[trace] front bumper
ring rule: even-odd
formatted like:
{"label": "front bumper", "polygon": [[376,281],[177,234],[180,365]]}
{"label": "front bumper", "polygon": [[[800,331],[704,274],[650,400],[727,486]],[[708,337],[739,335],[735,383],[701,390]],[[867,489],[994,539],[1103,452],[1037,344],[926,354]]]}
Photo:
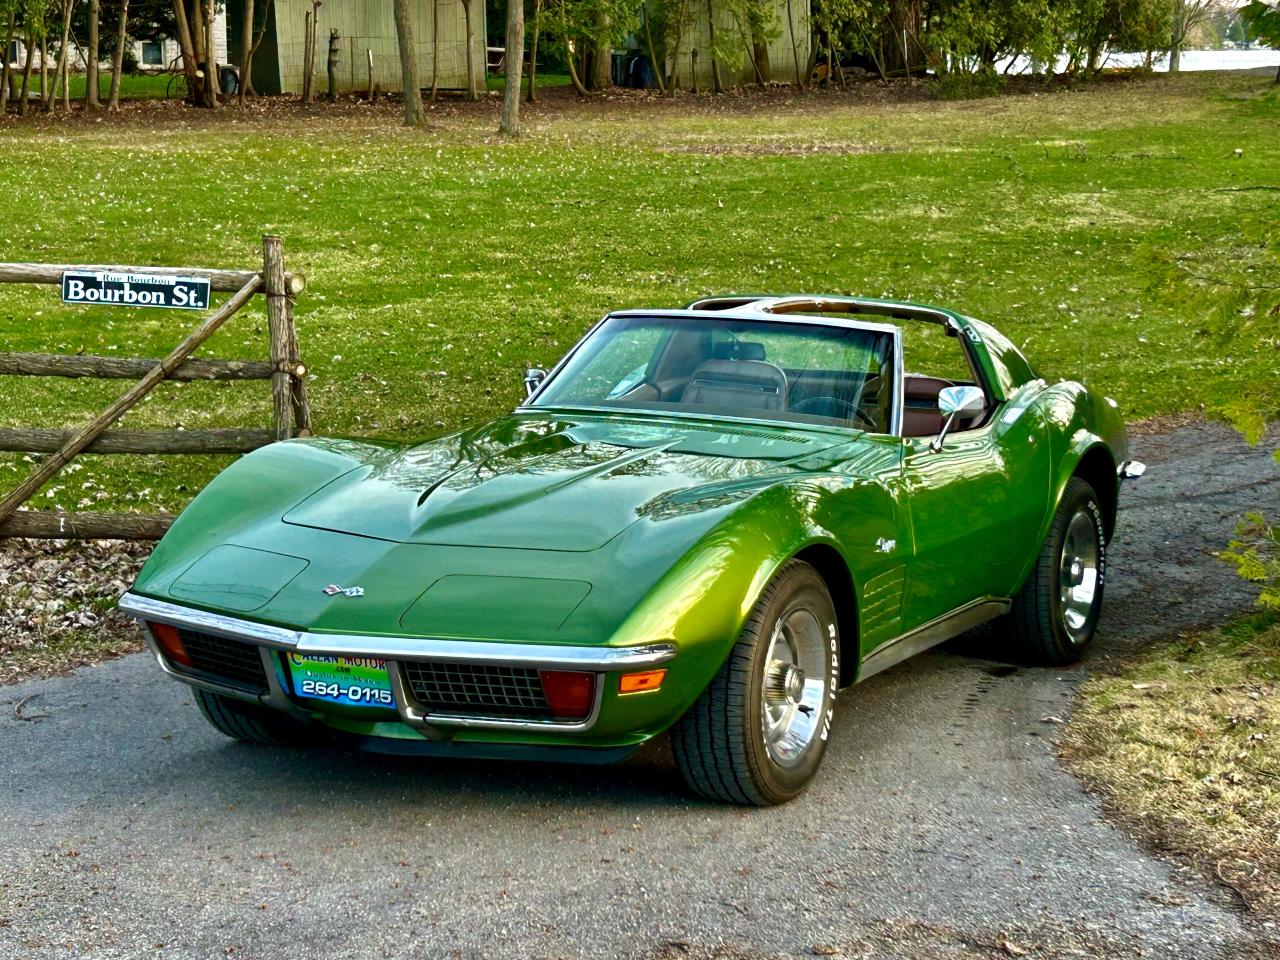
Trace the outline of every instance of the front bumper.
{"label": "front bumper", "polygon": [[[261,704],[310,722],[317,714],[286,692],[279,668],[281,652],[375,658],[386,661],[398,720],[430,741],[448,741],[463,730],[514,731],[536,734],[574,734],[588,732],[599,719],[607,674],[650,668],[670,661],[678,652],[674,644],[663,643],[629,647],[587,647],[392,636],[312,633],[263,624],[128,593],[119,600],[119,609],[139,622],[162,671],[182,682],[226,696]],[[536,720],[431,711],[413,697],[402,665],[407,662],[480,665],[589,672],[596,674],[594,703],[588,716],[580,720]],[[210,676],[197,676],[173,667],[148,628],[147,623],[161,623],[255,647],[261,659],[267,689],[253,692]]]}

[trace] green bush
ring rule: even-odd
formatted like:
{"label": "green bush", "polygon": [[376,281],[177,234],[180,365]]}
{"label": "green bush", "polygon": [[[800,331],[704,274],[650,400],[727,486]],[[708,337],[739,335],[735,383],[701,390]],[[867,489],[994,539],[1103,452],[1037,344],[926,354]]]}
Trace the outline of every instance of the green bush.
{"label": "green bush", "polygon": [[1224,560],[1232,564],[1242,578],[1262,585],[1257,602],[1258,607],[1267,610],[1280,611],[1280,530],[1259,512],[1249,512],[1238,525],[1235,537],[1219,555]]}

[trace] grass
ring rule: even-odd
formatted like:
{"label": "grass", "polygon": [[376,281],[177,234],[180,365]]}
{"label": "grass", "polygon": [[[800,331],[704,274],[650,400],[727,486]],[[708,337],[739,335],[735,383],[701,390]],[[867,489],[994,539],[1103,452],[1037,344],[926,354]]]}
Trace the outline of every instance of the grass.
{"label": "grass", "polygon": [[[181,98],[185,93],[185,84],[183,78],[169,73],[157,74],[126,74],[121,75],[120,96],[122,100],[161,99],[168,97]],[[72,100],[79,100],[84,97],[87,84],[84,73],[71,73],[69,95]],[[106,104],[110,88],[110,69],[99,74],[100,101]],[[34,94],[39,94],[41,87],[38,73],[33,73],[30,86]]]}
{"label": "grass", "polygon": [[1071,762],[1086,779],[1100,787],[1118,813],[1165,849],[1187,854],[1238,892],[1247,905],[1260,912],[1280,914],[1280,694],[1280,621],[1245,621],[1230,628],[1193,635],[1167,647],[1152,649],[1114,674],[1096,676],[1087,681],[1068,736]]}
{"label": "grass", "polygon": [[[322,432],[420,439],[501,412],[518,401],[525,364],[551,364],[607,309],[633,305],[669,306],[723,290],[846,291],[948,304],[993,322],[1022,346],[1047,377],[1085,377],[1134,418],[1213,405],[1275,375],[1275,350],[1259,340],[1214,341],[1199,316],[1169,294],[1146,290],[1149,250],[1192,255],[1210,272],[1252,255],[1274,208],[1274,193],[1244,188],[1277,184],[1280,108],[1267,76],[1196,74],[1115,82],[972,102],[934,102],[918,92],[743,96],[676,100],[626,95],[584,105],[555,93],[526,114],[527,135],[515,142],[496,139],[496,103],[435,105],[425,131],[398,128],[393,105],[301,108],[272,102],[211,116],[178,106],[70,122],[47,118],[0,124],[0,214],[18,227],[0,245],[0,260],[253,266],[262,232],[282,233],[290,266],[309,278],[297,312],[317,424]],[[8,350],[162,356],[196,319],[184,313],[60,306],[51,287],[0,288],[0,337]],[[227,460],[85,457],[57,479],[33,506],[178,509]],[[262,384],[169,384],[125,419],[125,428],[261,424],[270,407]],[[0,426],[80,423],[124,387],[123,383],[5,379],[0,385]],[[206,356],[263,356],[266,320],[259,304],[211,341]],[[0,460],[0,489],[9,486],[31,466],[15,454]]]}

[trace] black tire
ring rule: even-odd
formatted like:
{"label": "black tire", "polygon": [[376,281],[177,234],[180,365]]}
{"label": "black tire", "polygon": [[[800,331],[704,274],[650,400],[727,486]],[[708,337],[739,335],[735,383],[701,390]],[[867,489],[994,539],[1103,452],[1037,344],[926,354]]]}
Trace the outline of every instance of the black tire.
{"label": "black tire", "polygon": [[[1067,484],[1032,572],[1014,600],[1010,612],[1000,621],[1001,633],[1011,656],[1023,662],[1051,666],[1064,666],[1078,661],[1091,645],[1101,610],[1106,574],[1106,539],[1102,510],[1096,493],[1088,483],[1074,476]],[[1097,553],[1092,571],[1082,564],[1083,577],[1093,576],[1092,591],[1082,590],[1083,583],[1072,585],[1073,571],[1064,566],[1064,546],[1075,558],[1075,549],[1067,541],[1075,542],[1077,535],[1091,541]]]}
{"label": "black tire", "polygon": [[[693,791],[710,799],[745,805],[768,806],[788,801],[805,790],[818,769],[826,749],[839,677],[839,636],[834,606],[823,578],[808,564],[794,559],[784,565],[760,596],[727,660],[698,699],[671,731],[673,751],[680,772]],[[792,726],[805,741],[794,757],[778,757],[793,745],[777,731],[790,732]],[[774,722],[774,743],[767,743],[766,723]],[[771,685],[766,695],[766,674]]]}
{"label": "black tire", "polygon": [[209,723],[226,736],[245,742],[275,746],[298,745],[307,739],[308,728],[303,724],[274,710],[198,688],[193,688],[196,705]]}

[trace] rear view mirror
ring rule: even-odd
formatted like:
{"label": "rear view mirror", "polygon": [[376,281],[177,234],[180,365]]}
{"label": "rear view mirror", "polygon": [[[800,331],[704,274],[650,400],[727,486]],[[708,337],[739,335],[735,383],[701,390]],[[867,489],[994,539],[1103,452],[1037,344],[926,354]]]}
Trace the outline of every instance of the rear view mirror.
{"label": "rear view mirror", "polygon": [[958,418],[966,419],[978,416],[985,412],[986,400],[984,392],[976,386],[950,386],[939,391],[938,400],[939,410],[946,418],[941,431],[928,448],[933,452],[938,452],[943,448],[944,440],[954,421]]}

